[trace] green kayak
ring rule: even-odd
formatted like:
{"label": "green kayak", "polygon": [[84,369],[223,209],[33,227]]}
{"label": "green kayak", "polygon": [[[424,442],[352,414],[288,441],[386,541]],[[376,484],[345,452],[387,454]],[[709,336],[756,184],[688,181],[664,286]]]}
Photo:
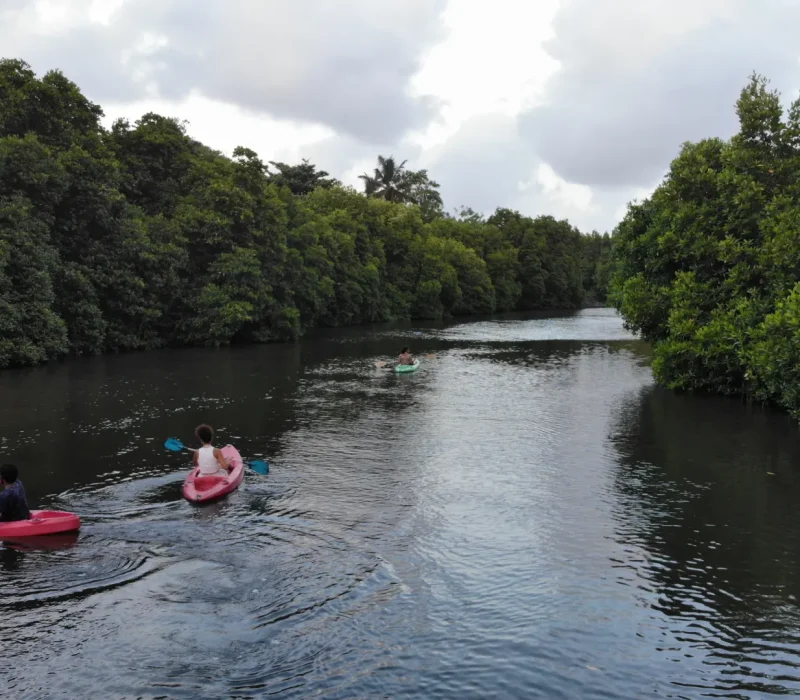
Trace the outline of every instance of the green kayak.
{"label": "green kayak", "polygon": [[417,359],[412,365],[403,365],[397,364],[394,370],[399,373],[408,373],[416,371],[419,368],[420,364]]}

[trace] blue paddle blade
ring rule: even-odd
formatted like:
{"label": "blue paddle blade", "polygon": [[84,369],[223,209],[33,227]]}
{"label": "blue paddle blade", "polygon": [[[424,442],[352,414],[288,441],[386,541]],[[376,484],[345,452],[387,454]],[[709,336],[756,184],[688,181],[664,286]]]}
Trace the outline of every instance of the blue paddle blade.
{"label": "blue paddle blade", "polygon": [[262,475],[267,475],[269,472],[269,465],[267,462],[259,460],[255,460],[247,463],[250,468],[254,471]]}
{"label": "blue paddle blade", "polygon": [[168,450],[178,452],[184,449],[184,445],[179,439],[175,438],[169,438],[164,442],[164,447]]}

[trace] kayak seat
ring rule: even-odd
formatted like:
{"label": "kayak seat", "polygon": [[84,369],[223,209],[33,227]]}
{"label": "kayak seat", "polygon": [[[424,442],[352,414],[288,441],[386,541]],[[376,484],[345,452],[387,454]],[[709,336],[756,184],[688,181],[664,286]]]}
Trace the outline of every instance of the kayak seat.
{"label": "kayak seat", "polygon": [[206,490],[218,484],[222,480],[228,478],[221,475],[207,475],[205,476],[199,476],[195,478],[194,482],[196,490]]}

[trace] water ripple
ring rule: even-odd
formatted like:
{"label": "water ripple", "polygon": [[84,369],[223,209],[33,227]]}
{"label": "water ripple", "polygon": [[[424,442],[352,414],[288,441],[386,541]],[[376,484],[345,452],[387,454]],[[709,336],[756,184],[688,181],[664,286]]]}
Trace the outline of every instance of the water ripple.
{"label": "water ripple", "polygon": [[[0,634],[14,639],[6,688],[24,698],[129,697],[158,698],[507,698],[755,698],[800,694],[800,572],[795,557],[800,536],[797,436],[783,419],[738,404],[675,396],[654,388],[645,345],[634,341],[608,309],[427,327],[321,333],[298,345],[155,353],[88,360],[19,375],[0,375],[0,387],[20,408],[1,415],[4,449],[27,466],[26,487],[37,501],[82,513],[81,536],[44,547],[25,542],[0,550]],[[189,459],[161,449],[166,434],[188,435],[199,420],[209,420],[248,457],[265,456],[273,465],[267,478],[249,472],[240,490],[217,503],[198,507],[180,497]],[[373,366],[409,341],[420,354],[434,353],[413,376],[401,377]]]}

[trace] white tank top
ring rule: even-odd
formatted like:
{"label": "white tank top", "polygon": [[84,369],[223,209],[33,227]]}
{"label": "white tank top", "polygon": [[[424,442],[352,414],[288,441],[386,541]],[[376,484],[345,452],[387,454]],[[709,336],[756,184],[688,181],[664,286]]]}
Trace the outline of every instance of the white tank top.
{"label": "white tank top", "polygon": [[202,446],[198,451],[198,465],[201,474],[206,475],[216,474],[221,469],[218,461],[214,455],[214,446]]}

